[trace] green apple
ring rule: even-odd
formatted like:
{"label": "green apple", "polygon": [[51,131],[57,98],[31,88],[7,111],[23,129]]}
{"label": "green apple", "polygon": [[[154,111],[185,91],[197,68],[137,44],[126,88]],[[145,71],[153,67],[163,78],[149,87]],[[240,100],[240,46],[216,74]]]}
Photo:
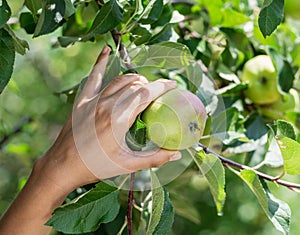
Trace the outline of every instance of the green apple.
{"label": "green apple", "polygon": [[248,83],[248,88],[245,92],[246,97],[248,97],[255,104],[262,105],[271,104],[277,102],[281,98],[281,94],[279,92],[278,87],[278,83],[277,74],[271,59],[268,55],[261,55],[254,57],[245,63],[243,70],[241,79],[243,83]]}
{"label": "green apple", "polygon": [[272,119],[285,119],[286,113],[293,111],[299,112],[299,95],[297,91],[293,89],[291,89],[288,94],[282,95],[281,99],[275,103],[270,105],[264,106],[259,107],[260,112],[265,116]]}
{"label": "green apple", "polygon": [[195,95],[187,90],[173,89],[164,94],[151,103],[142,114],[141,118],[146,125],[147,138],[159,147],[171,150],[179,150],[188,148],[197,143],[203,134],[207,117],[206,111],[204,106],[200,99]]}

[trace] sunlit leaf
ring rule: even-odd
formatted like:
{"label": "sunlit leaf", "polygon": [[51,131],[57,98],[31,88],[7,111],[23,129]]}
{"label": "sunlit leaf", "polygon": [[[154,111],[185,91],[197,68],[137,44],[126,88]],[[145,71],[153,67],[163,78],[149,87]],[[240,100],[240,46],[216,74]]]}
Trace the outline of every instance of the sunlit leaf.
{"label": "sunlit leaf", "polygon": [[250,170],[242,170],[239,175],[245,182],[249,187],[257,198],[262,208],[266,215],[274,225],[276,229],[280,231],[284,234],[289,234],[290,218],[291,214],[289,206],[285,202],[281,201],[273,196],[267,188],[264,183],[264,188],[259,178],[254,171]]}
{"label": "sunlit leaf", "polygon": [[65,233],[74,234],[78,234],[90,232],[97,230],[101,223],[107,223],[113,220],[117,215],[119,211],[120,205],[118,201],[118,196],[119,192],[118,189],[103,182],[101,182],[96,185],[96,187],[82,196],[77,200],[56,209],[53,213],[52,217],[48,221],[45,225],[53,226],[57,230]]}
{"label": "sunlit leaf", "polygon": [[222,26],[225,27],[235,27],[245,23],[249,21],[250,19],[246,15],[239,12],[230,8],[224,8],[226,9],[222,9],[222,11],[221,11],[223,15]]}
{"label": "sunlit leaf", "polygon": [[153,171],[151,171],[152,191],[152,210],[151,215],[146,234],[148,235],[157,234],[165,234],[170,230],[174,220],[174,208],[169,198],[168,192],[165,188],[161,186],[159,181],[157,177]]}
{"label": "sunlit leaf", "polygon": [[179,68],[184,67],[190,65],[188,64],[194,60],[188,49],[185,45],[179,43],[167,42],[162,42],[162,43],[151,45],[148,47],[139,48],[136,53],[136,57],[132,57],[132,63],[138,66],[155,66],[159,69],[160,68],[168,69],[173,68]]}
{"label": "sunlit leaf", "polygon": [[291,218],[291,211],[289,205],[283,201],[280,200],[275,197],[269,190],[265,182],[263,181],[262,180],[262,184],[266,194],[268,200],[268,204],[269,216],[273,224],[276,228],[276,229],[280,231],[284,234],[288,234],[289,233]]}
{"label": "sunlit leaf", "polygon": [[276,140],[280,149],[284,161],[284,165],[286,173],[290,174],[295,175],[300,173],[300,143],[294,140],[287,137],[282,137],[280,138],[276,138]]}
{"label": "sunlit leaf", "polygon": [[209,185],[210,190],[212,194],[216,205],[218,215],[222,215],[223,212],[222,212],[226,197],[225,188],[225,171],[222,163],[220,159],[215,156],[211,154],[206,154],[202,151],[199,151],[194,157],[195,162],[200,170],[201,174],[205,177]]}

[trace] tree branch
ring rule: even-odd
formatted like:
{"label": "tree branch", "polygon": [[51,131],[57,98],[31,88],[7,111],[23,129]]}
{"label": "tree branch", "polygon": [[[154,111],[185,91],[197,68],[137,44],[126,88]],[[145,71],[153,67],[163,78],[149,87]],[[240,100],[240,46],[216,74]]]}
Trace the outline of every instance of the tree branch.
{"label": "tree branch", "polygon": [[206,154],[212,154],[220,159],[225,167],[226,167],[229,165],[242,170],[244,169],[248,169],[253,171],[260,177],[264,179],[278,184],[286,187],[292,190],[295,189],[300,189],[300,184],[290,182],[282,180],[277,177],[274,177],[261,172],[248,166],[235,162],[220,155],[212,150],[211,150],[204,145],[198,142],[198,146],[201,147]]}
{"label": "tree branch", "polygon": [[135,173],[131,173],[130,176],[130,188],[128,197],[127,214],[127,219],[128,231],[128,235],[132,235],[133,234],[132,223],[132,211],[134,200],[134,189]]}
{"label": "tree branch", "polygon": [[25,117],[23,118],[22,118],[20,122],[16,125],[10,133],[4,135],[0,141],[0,149],[2,148],[4,144],[8,141],[14,136],[21,132],[23,127],[28,123],[30,123],[32,120],[33,119],[29,117]]}

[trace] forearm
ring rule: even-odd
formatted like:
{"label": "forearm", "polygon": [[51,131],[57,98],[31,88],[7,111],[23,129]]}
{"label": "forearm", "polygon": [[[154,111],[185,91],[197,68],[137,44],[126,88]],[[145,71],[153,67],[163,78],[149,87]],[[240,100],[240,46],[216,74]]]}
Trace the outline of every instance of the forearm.
{"label": "forearm", "polygon": [[48,234],[52,228],[44,225],[51,216],[54,209],[63,203],[64,200],[72,188],[66,188],[64,189],[55,182],[53,182],[51,178],[46,177],[43,171],[43,168],[40,163],[42,161],[37,161],[29,178],[26,184],[13,203],[1,220],[0,223],[0,234],[27,235],[39,235]]}

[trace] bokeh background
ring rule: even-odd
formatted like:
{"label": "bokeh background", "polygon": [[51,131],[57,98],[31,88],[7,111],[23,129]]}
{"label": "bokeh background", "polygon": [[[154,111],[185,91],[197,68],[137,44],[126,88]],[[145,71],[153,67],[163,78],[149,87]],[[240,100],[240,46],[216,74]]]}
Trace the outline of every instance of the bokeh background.
{"label": "bokeh background", "polygon": [[[61,91],[68,90],[80,82],[89,72],[103,44],[87,43],[78,43],[68,48],[61,48],[56,45],[57,32],[50,35],[32,39],[20,29],[16,31],[18,35],[28,41],[30,45],[30,49],[25,56],[17,55],[14,72],[9,84],[0,96],[0,141],[2,140],[0,147],[0,218],[24,184],[31,170],[34,161],[46,151],[54,140],[71,110],[72,104]],[[172,234],[180,235],[185,234],[212,235],[237,234],[242,235],[273,235],[280,234],[266,218],[255,197],[246,185],[235,175],[231,171],[226,171],[226,187],[227,197],[223,216],[217,215],[213,200],[205,180],[198,173],[196,168],[191,167],[175,181],[167,185],[172,200],[177,210]],[[290,234],[295,235],[300,234],[300,195],[285,188],[273,185],[272,191],[275,196],[284,200],[290,205],[292,212],[291,230]],[[298,0],[286,0],[286,17],[292,17],[298,26],[298,41],[300,41],[300,4]],[[18,133],[13,129],[20,127]]]}

